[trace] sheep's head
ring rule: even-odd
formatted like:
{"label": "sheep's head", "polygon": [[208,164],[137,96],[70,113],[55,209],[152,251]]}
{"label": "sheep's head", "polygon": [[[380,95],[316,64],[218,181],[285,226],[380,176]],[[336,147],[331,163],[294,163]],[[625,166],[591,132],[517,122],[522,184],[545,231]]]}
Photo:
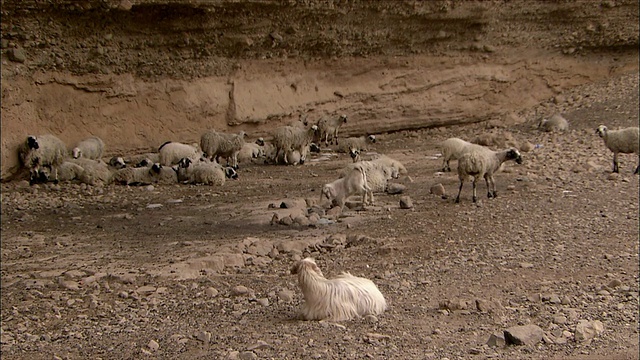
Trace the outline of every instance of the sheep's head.
{"label": "sheep's head", "polygon": [[188,168],[192,161],[188,158],[183,158],[179,160],[178,165],[179,167],[184,168]]}
{"label": "sheep's head", "polygon": [[325,184],[321,192],[321,197],[325,198],[331,201],[336,198],[337,192],[336,194],[336,189],[329,184]]}
{"label": "sheep's head", "polygon": [[351,159],[352,157],[353,162],[357,162],[359,159],[359,157],[360,153],[358,149],[349,148],[349,152]]}
{"label": "sheep's head", "polygon": [[313,258],[308,257],[302,260],[298,261],[294,263],[291,269],[291,274],[294,275],[302,273],[304,271],[310,272],[314,272],[323,277],[323,275]]}
{"label": "sheep's head", "polygon": [[315,143],[311,143],[309,147],[309,150],[312,152],[316,153],[320,153],[321,151],[320,147]]}
{"label": "sheep's head", "polygon": [[82,155],[82,150],[80,148],[76,147],[72,149],[72,155],[74,159],[77,159],[81,157]]}
{"label": "sheep's head", "polygon": [[236,171],[233,167],[225,167],[225,175],[227,178],[236,180],[238,179],[238,175]]}
{"label": "sheep's head", "polygon": [[143,159],[134,166],[137,168],[144,167],[148,167],[151,163],[151,161],[150,160],[145,158],[146,159]]}
{"label": "sheep's head", "polygon": [[158,174],[160,173],[162,169],[162,165],[158,163],[154,163],[151,167],[150,171],[156,174]]}
{"label": "sheep's head", "polygon": [[348,118],[346,114],[341,114],[343,115],[340,115],[339,119],[341,123],[346,123]]}
{"label": "sheep's head", "polygon": [[520,153],[517,149],[513,148],[509,149],[507,152],[506,160],[516,160],[514,161],[518,164],[522,164],[523,160]]}
{"label": "sheep's head", "polygon": [[115,156],[110,159],[109,164],[111,166],[118,169],[125,168],[126,166],[126,164],[123,158],[121,157],[115,157]]}
{"label": "sheep's head", "polygon": [[260,146],[264,146],[265,143],[263,138],[261,137],[259,137],[256,141],[255,143]]}
{"label": "sheep's head", "polygon": [[369,142],[374,143],[376,142],[376,136],[374,135],[369,135],[367,138]]}
{"label": "sheep's head", "polygon": [[597,133],[600,137],[604,137],[606,135],[607,131],[607,127],[603,125],[599,125],[597,129],[596,130],[596,135]]}
{"label": "sheep's head", "polygon": [[31,149],[39,149],[39,145],[35,136],[28,136],[27,140],[27,144],[30,150]]}

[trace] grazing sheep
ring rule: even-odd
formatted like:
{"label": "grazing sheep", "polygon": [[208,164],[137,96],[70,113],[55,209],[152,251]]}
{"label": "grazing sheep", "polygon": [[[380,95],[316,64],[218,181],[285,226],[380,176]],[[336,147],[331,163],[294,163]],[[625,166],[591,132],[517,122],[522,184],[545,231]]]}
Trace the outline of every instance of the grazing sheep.
{"label": "grazing sheep", "polygon": [[[619,172],[618,153],[628,154],[632,153],[639,154],[639,127],[630,127],[618,130],[608,130],[606,126],[600,125],[595,132],[604,140],[605,145],[613,152],[613,172],[617,173]],[[633,173],[638,175],[640,167],[640,156],[639,159],[639,164]]]}
{"label": "grazing sheep", "polygon": [[443,165],[442,172],[451,171],[450,165],[449,164],[450,160],[457,160],[463,155],[469,151],[473,149],[482,148],[481,145],[474,144],[458,138],[450,138],[445,140],[439,144],[440,149],[442,153],[443,159]]}
{"label": "grazing sheep", "polygon": [[346,176],[340,178],[330,183],[324,185],[321,192],[321,201],[325,198],[330,201],[332,206],[336,206],[343,207],[345,202],[350,196],[362,194],[362,199],[363,205],[367,205],[367,197],[371,192],[371,191],[367,184],[367,179],[365,171],[362,167],[356,167],[348,172]]}
{"label": "grazing sheep", "polygon": [[298,282],[304,297],[304,302],[301,313],[304,320],[320,320],[343,321],[370,315],[380,315],[386,310],[387,306],[385,298],[374,283],[366,278],[356,277],[346,271],[332,279],[326,279],[312,257],[295,262],[291,269],[291,275],[298,275]]}
{"label": "grazing sheep", "polygon": [[545,132],[563,132],[569,130],[569,124],[567,120],[560,114],[556,113],[551,118],[547,119],[545,118],[541,119],[538,125],[538,129]]}
{"label": "grazing sheep", "polygon": [[189,158],[193,160],[196,160],[202,157],[202,151],[198,150],[196,146],[182,143],[168,141],[161,145],[158,150],[159,154],[159,163],[164,166],[171,166],[178,163],[182,158]]}
{"label": "grazing sheep", "polygon": [[477,202],[476,187],[478,181],[482,176],[485,179],[488,193],[488,198],[497,197],[497,193],[495,183],[493,176],[500,168],[505,161],[511,160],[515,160],[517,164],[522,164],[522,158],[518,150],[514,148],[498,151],[493,151],[487,148],[472,150],[464,155],[458,160],[458,175],[460,182],[459,191],[455,200],[456,203],[459,203],[460,194],[465,180],[470,176],[473,176],[473,202]]}
{"label": "grazing sheep", "polygon": [[368,151],[369,146],[377,141],[375,135],[369,135],[367,136],[355,137],[351,137],[344,139],[337,148],[335,152],[342,153],[348,153],[350,149],[354,149],[360,151]]}
{"label": "grazing sheep", "polygon": [[96,136],[93,136],[79,142],[72,150],[72,155],[74,159],[83,158],[92,159],[96,160],[101,158],[105,147],[103,140]]}
{"label": "grazing sheep", "polygon": [[184,158],[179,161],[178,166],[177,174],[179,182],[187,184],[201,184],[222,186],[225,182],[226,178],[237,179],[238,177],[237,172],[231,167],[223,167],[218,163],[206,161],[192,161],[188,158]]}
{"label": "grazing sheep", "polygon": [[339,145],[338,140],[338,132],[340,128],[343,124],[347,122],[347,115],[342,114],[337,118],[324,118],[318,121],[318,125],[320,138],[320,142],[324,140],[325,146],[328,146],[330,140],[332,145],[335,138],[336,145]]}
{"label": "grazing sheep", "polygon": [[57,169],[65,160],[67,156],[67,149],[65,144],[60,139],[53,135],[49,134],[37,136],[30,135],[19,147],[18,152],[20,161],[22,165],[30,171],[30,184],[37,182],[41,173],[40,171],[43,167],[47,166],[52,169],[54,182],[58,182],[58,173]]}
{"label": "grazing sheep", "polygon": [[217,132],[213,130],[209,130],[201,135],[200,146],[202,150],[210,160],[214,160],[219,163],[219,158],[223,157],[227,159],[227,166],[229,163],[229,159],[231,159],[231,165],[234,169],[238,169],[238,155],[245,143],[244,138],[246,134],[243,130],[236,134],[229,134]]}
{"label": "grazing sheep", "polygon": [[313,125],[308,128],[303,128],[288,126],[279,127],[274,131],[272,143],[276,150],[274,157],[277,160],[281,152],[284,154],[284,163],[290,163],[286,152],[296,150],[300,153],[300,164],[304,164],[309,150],[309,145],[318,133],[318,125]]}

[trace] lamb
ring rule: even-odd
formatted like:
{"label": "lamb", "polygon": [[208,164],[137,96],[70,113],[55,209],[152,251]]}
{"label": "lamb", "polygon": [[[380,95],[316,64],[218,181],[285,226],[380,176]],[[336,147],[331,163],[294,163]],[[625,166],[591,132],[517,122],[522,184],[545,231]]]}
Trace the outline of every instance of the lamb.
{"label": "lamb", "polygon": [[464,155],[458,160],[458,175],[460,182],[459,191],[455,200],[456,203],[459,203],[460,194],[464,183],[468,176],[473,176],[473,202],[477,202],[476,187],[478,181],[482,176],[485,179],[488,193],[488,198],[493,198],[497,197],[497,193],[495,183],[493,176],[500,168],[505,161],[511,160],[515,160],[517,164],[521,164],[523,160],[518,150],[514,148],[498,151],[493,151],[487,148],[472,150]]}
{"label": "lamb", "polygon": [[209,130],[201,135],[200,146],[201,148],[209,159],[218,161],[221,156],[227,158],[227,164],[229,164],[229,159],[231,159],[231,165],[234,169],[238,169],[238,161],[237,157],[245,143],[244,138],[246,134],[243,130],[236,134],[229,134],[217,132],[213,130]]}
{"label": "lamb", "polygon": [[300,154],[300,164],[304,164],[309,150],[309,145],[318,133],[318,125],[313,125],[308,128],[302,128],[287,126],[279,127],[274,131],[272,143],[276,150],[274,159],[278,159],[281,152],[284,154],[284,163],[290,163],[286,153],[290,150],[297,150]]}
{"label": "lamb", "polygon": [[336,151],[340,153],[348,153],[350,149],[354,149],[360,151],[368,151],[369,146],[377,141],[375,135],[369,135],[367,136],[355,137],[351,137],[344,139],[337,148]]}
{"label": "lamb", "polygon": [[443,159],[443,165],[442,172],[451,171],[450,165],[449,164],[450,160],[458,160],[461,156],[470,151],[474,149],[484,148],[480,145],[474,144],[458,138],[450,138],[445,140],[439,144],[440,149],[442,153]]}
{"label": "lamb", "polygon": [[[604,140],[605,145],[613,152],[613,173],[619,173],[618,153],[628,154],[633,153],[637,155],[639,154],[639,127],[632,127],[616,130],[608,130],[606,126],[600,125],[595,132]],[[639,174],[640,164],[640,156],[639,159],[639,164],[635,169],[634,174]]]}
{"label": "lamb", "polygon": [[18,152],[20,161],[22,165],[30,171],[30,184],[37,182],[40,175],[40,170],[47,165],[54,173],[54,182],[58,183],[58,173],[57,169],[65,160],[67,156],[67,149],[65,144],[60,139],[53,135],[49,134],[37,136],[30,135],[19,147]]}
{"label": "lamb", "polygon": [[314,260],[311,257],[295,262],[291,269],[291,275],[298,275],[298,282],[304,297],[304,302],[301,313],[303,320],[320,320],[343,321],[370,315],[380,315],[386,310],[387,306],[385,298],[374,283],[368,279],[354,276],[346,271],[332,279],[326,279]]}
{"label": "lamb", "polygon": [[563,132],[569,130],[569,124],[567,120],[560,114],[556,113],[552,117],[548,119],[544,118],[539,121],[538,127],[541,131],[550,132]]}
{"label": "lamb", "polygon": [[350,196],[362,194],[363,198],[362,199],[363,205],[368,204],[367,200],[367,196],[371,193],[371,189],[367,186],[367,179],[365,170],[361,167],[357,167],[349,171],[347,175],[332,182],[324,185],[321,191],[321,201],[325,198],[330,201],[331,205],[343,207],[345,202]]}
{"label": "lamb", "polygon": [[187,184],[195,184],[216,185],[220,186],[224,184],[226,178],[237,179],[238,177],[237,172],[231,167],[224,168],[220,165],[218,163],[206,161],[198,161],[194,162],[187,158],[184,158],[179,161],[177,173],[178,181]]}
{"label": "lamb", "polygon": [[101,158],[105,147],[103,140],[96,136],[92,136],[78,143],[72,150],[72,155],[75,160],[81,157],[95,160]]}
{"label": "lamb", "polygon": [[182,158],[189,158],[193,160],[197,160],[203,155],[201,151],[197,149],[196,144],[192,145],[176,142],[167,141],[162,145],[158,148],[159,156],[159,163],[164,166],[171,166],[178,163]]}
{"label": "lamb", "polygon": [[324,139],[325,146],[329,146],[328,145],[330,139],[332,145],[335,138],[336,145],[339,145],[338,140],[338,132],[340,128],[343,124],[347,122],[347,115],[342,114],[337,118],[329,119],[331,118],[324,118],[318,121],[318,126],[319,130],[320,140]]}

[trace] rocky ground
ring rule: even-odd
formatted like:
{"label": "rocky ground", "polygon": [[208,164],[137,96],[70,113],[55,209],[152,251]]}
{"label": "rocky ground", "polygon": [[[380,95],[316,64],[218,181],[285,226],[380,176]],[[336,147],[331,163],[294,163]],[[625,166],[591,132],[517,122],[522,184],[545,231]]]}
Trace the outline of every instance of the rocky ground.
{"label": "rocky ground", "polygon": [[[402,160],[410,174],[394,181],[407,187],[401,195],[376,194],[376,206],[306,217],[307,204],[317,201],[321,185],[336,178],[337,171],[351,161],[347,156],[325,152],[302,166],[290,167],[248,163],[240,168],[240,179],[216,188],[203,186],[91,187],[70,184],[29,186],[22,181],[2,184],[2,301],[1,350],[4,359],[156,358],[323,359],[385,358],[406,359],[638,359],[638,227],[638,176],[632,174],[638,160],[635,155],[621,155],[621,174],[610,174],[612,154],[594,132],[600,122],[613,128],[638,124],[638,79],[636,73],[577,88],[518,114],[526,122],[510,126],[491,123],[380,135],[375,151]],[[323,272],[329,277],[345,271],[374,280],[386,298],[390,308],[380,316],[337,323],[297,320],[301,297],[295,278],[288,271],[295,260],[308,256],[315,258]],[[463,190],[460,204],[452,203],[459,184],[455,173],[442,173],[437,143],[453,135],[471,140],[479,136],[493,148],[515,145],[526,151],[523,165],[510,164],[496,176],[499,197],[472,203],[469,184]],[[560,111],[572,124],[568,133],[541,133],[534,127],[541,115]],[[525,340],[525,345],[504,345],[504,330]],[[408,196],[414,207],[400,209],[400,199]],[[446,192],[445,197],[431,193],[439,183]]]}

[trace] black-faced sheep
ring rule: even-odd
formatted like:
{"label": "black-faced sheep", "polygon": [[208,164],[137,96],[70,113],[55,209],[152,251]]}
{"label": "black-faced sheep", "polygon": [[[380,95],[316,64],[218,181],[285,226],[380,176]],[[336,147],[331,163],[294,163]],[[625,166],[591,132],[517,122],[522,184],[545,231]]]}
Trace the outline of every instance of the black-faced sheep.
{"label": "black-faced sheep", "polygon": [[518,150],[514,148],[498,151],[493,151],[487,148],[482,149],[476,149],[465,154],[458,161],[458,175],[460,182],[459,191],[455,200],[459,204],[461,190],[465,181],[469,176],[473,177],[472,185],[473,187],[473,202],[477,202],[476,186],[479,179],[483,177],[486,182],[488,198],[493,198],[497,197],[497,193],[495,183],[493,176],[500,168],[505,161],[511,160],[515,160],[517,164],[522,164],[522,158]]}
{"label": "black-faced sheep", "polygon": [[54,182],[58,182],[57,168],[64,162],[67,155],[67,149],[65,144],[60,139],[53,135],[49,134],[37,136],[30,135],[19,147],[18,152],[20,161],[22,165],[30,171],[30,182],[33,183],[38,181],[41,173],[41,169],[46,166],[52,169]]}
{"label": "black-faced sheep", "polygon": [[281,153],[285,154],[285,163],[290,163],[290,162],[287,156],[288,151],[297,150],[300,154],[300,164],[304,164],[309,150],[309,145],[318,133],[318,125],[312,125],[311,127],[307,128],[287,126],[279,127],[274,131],[272,143],[275,148],[275,154],[274,158],[277,160]]}
{"label": "black-faced sheep", "polygon": [[234,179],[238,178],[237,172],[231,167],[223,167],[217,163],[208,161],[196,161],[194,162],[187,158],[179,160],[177,173],[179,182],[187,184],[202,184],[216,186],[222,186],[225,182],[226,178]]}
{"label": "black-faced sheep", "polygon": [[298,283],[304,297],[304,303],[301,310],[301,317],[306,320],[322,320],[343,321],[370,315],[380,315],[386,310],[387,306],[385,298],[374,283],[368,279],[354,276],[346,271],[332,279],[326,279],[312,257],[295,262],[291,269],[291,274],[298,276]]}
{"label": "black-faced sheep", "polygon": [[323,118],[318,121],[318,126],[320,138],[320,141],[324,141],[326,147],[330,141],[332,145],[335,138],[336,145],[339,145],[338,140],[338,133],[341,126],[347,122],[348,116],[343,114],[336,118]]}
{"label": "black-faced sheep", "polygon": [[182,143],[169,141],[161,145],[158,150],[159,154],[159,163],[164,166],[171,166],[178,163],[182,158],[189,158],[193,160],[200,159],[203,155],[202,151],[200,151],[195,145],[190,145]]}
{"label": "black-faced sheep", "polygon": [[210,160],[215,161],[219,163],[219,158],[223,157],[227,159],[227,165],[229,165],[229,159],[231,159],[231,165],[234,169],[238,169],[238,161],[237,157],[245,143],[244,138],[246,134],[243,130],[236,134],[228,134],[209,130],[201,135],[200,146],[202,150]]}
{"label": "black-faced sheep", "polygon": [[440,143],[439,146],[442,153],[443,159],[443,165],[442,172],[451,171],[450,164],[449,165],[450,160],[457,160],[463,155],[469,151],[475,148],[484,148],[480,145],[474,144],[458,138],[449,138]]}
{"label": "black-faced sheep", "polygon": [[[639,127],[632,127],[616,130],[608,130],[606,126],[600,125],[595,132],[604,140],[605,145],[613,152],[613,172],[619,172],[618,154],[621,153],[628,154],[632,153],[639,154]],[[640,167],[640,157],[639,160],[639,164],[633,173],[638,175]]]}
{"label": "black-faced sheep", "polygon": [[72,156],[75,160],[81,157],[84,158],[96,160],[101,158],[104,151],[105,146],[103,140],[96,136],[92,136],[79,142],[72,150]]}

